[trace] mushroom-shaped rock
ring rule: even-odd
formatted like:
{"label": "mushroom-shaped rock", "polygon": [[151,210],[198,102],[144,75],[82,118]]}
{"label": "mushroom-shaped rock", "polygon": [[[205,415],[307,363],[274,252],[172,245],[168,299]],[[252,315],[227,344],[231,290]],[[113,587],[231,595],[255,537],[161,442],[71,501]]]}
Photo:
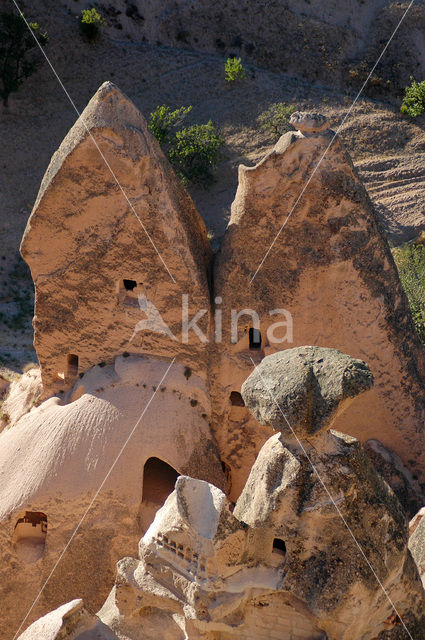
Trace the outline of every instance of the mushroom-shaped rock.
{"label": "mushroom-shaped rock", "polygon": [[281,431],[287,435],[295,434],[299,437],[308,437],[331,428],[337,415],[343,410],[352,399],[373,386],[373,377],[368,367],[363,361],[352,358],[334,349],[311,346],[307,346],[286,350],[266,357],[242,385],[242,395],[246,405],[260,424],[272,426],[276,431]]}
{"label": "mushroom-shaped rock", "polygon": [[293,126],[304,134],[304,135],[320,133],[329,130],[329,124],[326,116],[319,113],[312,113],[297,111],[291,115],[290,122]]}

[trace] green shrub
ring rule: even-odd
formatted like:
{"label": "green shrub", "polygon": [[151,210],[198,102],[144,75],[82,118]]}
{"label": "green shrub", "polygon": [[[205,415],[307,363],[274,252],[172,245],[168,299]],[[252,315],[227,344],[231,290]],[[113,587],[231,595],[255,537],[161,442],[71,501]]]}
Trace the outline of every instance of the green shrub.
{"label": "green shrub", "polygon": [[393,249],[393,253],[402,285],[407,295],[416,329],[423,342],[425,342],[425,246],[421,244],[413,244]]}
{"label": "green shrub", "polygon": [[231,57],[233,58],[228,58],[225,64],[225,80],[228,82],[233,82],[244,79],[246,77],[246,73],[241,61],[241,58],[235,58]]}
{"label": "green shrub", "polygon": [[176,132],[175,136],[171,143],[168,154],[170,160],[180,175],[184,182],[197,182],[207,186],[214,180],[212,171],[216,166],[221,158],[224,141],[210,120],[207,124],[193,125]]}
{"label": "green shrub", "polygon": [[171,108],[165,105],[161,105],[156,107],[154,111],[150,115],[148,127],[159,142],[162,145],[171,141],[171,129],[175,128],[181,124],[188,113],[192,110],[192,106],[184,107],[171,111]]}
{"label": "green shrub", "polygon": [[89,41],[94,41],[98,36],[100,32],[100,27],[106,25],[106,21],[98,12],[94,7],[90,9],[83,9],[81,12],[80,20],[79,24],[82,35]]}
{"label": "green shrub", "polygon": [[400,110],[402,113],[407,114],[412,117],[416,117],[424,113],[425,113],[425,80],[418,83],[411,76],[411,85],[405,88],[405,95]]}
{"label": "green shrub", "polygon": [[259,123],[261,129],[273,135],[274,137],[279,138],[282,134],[291,129],[291,125],[289,123],[290,116],[294,111],[294,106],[283,103],[274,103],[266,110],[259,115],[257,120]]}
{"label": "green shrub", "polygon": [[213,181],[212,171],[216,166],[221,157],[224,141],[210,120],[207,124],[195,125],[185,128],[178,128],[191,110],[193,106],[183,107],[173,110],[165,104],[157,107],[150,115],[148,127],[159,142],[168,158],[184,182],[197,182],[207,186]]}
{"label": "green shrub", "polygon": [[30,32],[24,18],[23,14],[18,14],[3,12],[0,15],[0,93],[4,106],[8,107],[8,99],[10,94],[17,91],[24,81],[36,71],[41,61],[34,58],[30,59],[27,54],[37,46],[37,41],[42,47],[48,42],[47,34],[40,32],[38,23],[29,21]]}

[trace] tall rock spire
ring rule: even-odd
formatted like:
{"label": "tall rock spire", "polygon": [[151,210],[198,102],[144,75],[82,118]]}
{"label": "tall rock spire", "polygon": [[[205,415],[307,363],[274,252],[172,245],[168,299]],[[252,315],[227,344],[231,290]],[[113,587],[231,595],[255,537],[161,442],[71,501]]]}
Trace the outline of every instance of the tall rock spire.
{"label": "tall rock spire", "polygon": [[119,353],[128,352],[180,358],[182,362],[206,378],[206,358],[204,346],[197,337],[181,342],[182,295],[187,295],[187,311],[189,319],[202,308],[206,310],[199,324],[207,333],[209,302],[207,271],[211,251],[203,222],[186,192],[175,175],[141,114],[128,98],[112,83],[106,82],[101,86],[53,156],[45,175],[22,241],[21,252],[31,269],[36,291],[34,327],[36,351],[40,362],[45,396],[71,386],[77,375],[97,363],[110,360]]}
{"label": "tall rock spire", "polygon": [[[425,482],[423,445],[425,413],[424,386],[424,350],[415,331],[407,300],[401,286],[391,252],[366,191],[347,153],[322,115],[297,112],[291,120],[297,129],[282,136],[272,151],[254,167],[240,166],[238,187],[221,252],[216,260],[215,295],[222,298],[223,317],[230,317],[231,309],[251,309],[258,314],[261,326],[255,344],[252,339],[253,319],[248,313],[240,317],[237,335],[233,345],[230,325],[224,323],[222,346],[216,355],[215,428],[225,462],[233,469],[234,498],[245,481],[244,472],[250,465],[267,434],[255,428],[247,410],[237,418],[245,425],[238,433],[233,426],[231,393],[239,392],[243,381],[262,357],[283,349],[306,344],[335,348],[368,362],[375,379],[374,389],[364,394],[340,419],[339,428],[364,442],[373,437],[398,454],[405,464]],[[289,318],[291,326],[274,331],[270,326],[279,321],[284,324]],[[285,317],[282,308],[291,314]]]}

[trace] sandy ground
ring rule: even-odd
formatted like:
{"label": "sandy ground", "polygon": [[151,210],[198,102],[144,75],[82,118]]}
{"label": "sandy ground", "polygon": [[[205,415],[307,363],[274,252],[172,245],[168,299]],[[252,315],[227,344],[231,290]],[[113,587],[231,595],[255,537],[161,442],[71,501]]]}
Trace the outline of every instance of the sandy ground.
{"label": "sandy ground", "polygon": [[[102,82],[109,79],[115,82],[147,116],[156,105],[164,103],[174,106],[193,104],[189,122],[205,122],[211,118],[220,129],[226,141],[225,157],[218,169],[216,182],[208,191],[192,187],[191,192],[217,247],[226,226],[237,184],[237,165],[255,163],[275,141],[260,130],[256,118],[273,102],[288,101],[298,108],[319,110],[329,116],[334,127],[338,127],[352,103],[353,95],[337,94],[320,86],[314,86],[293,77],[249,66],[246,80],[232,87],[224,82],[224,56],[129,41],[120,31],[109,31],[96,44],[90,45],[81,40],[75,17],[48,0],[38,0],[37,17],[51,38],[45,51],[80,112]],[[0,325],[0,362],[18,371],[24,363],[37,360],[32,345],[31,311],[32,305],[32,284],[28,272],[18,253],[19,243],[42,177],[51,156],[78,116],[48,65],[44,65],[11,99],[9,110],[0,112]],[[361,98],[341,128],[341,135],[364,179],[391,241],[396,244],[411,238],[425,228],[424,204],[425,188],[425,117],[412,122],[399,114],[396,107]]]}

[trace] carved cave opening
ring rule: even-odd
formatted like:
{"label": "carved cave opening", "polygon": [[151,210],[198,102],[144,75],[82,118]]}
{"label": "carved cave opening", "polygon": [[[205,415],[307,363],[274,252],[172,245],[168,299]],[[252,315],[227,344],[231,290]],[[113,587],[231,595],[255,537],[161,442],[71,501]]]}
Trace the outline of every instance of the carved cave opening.
{"label": "carved cave opening", "polygon": [[128,291],[133,291],[133,289],[137,287],[137,283],[135,280],[127,279],[123,279],[123,285],[125,290]]}
{"label": "carved cave opening", "polygon": [[249,348],[252,349],[261,349],[262,340],[261,333],[259,329],[253,328],[251,327],[249,330]]}
{"label": "carved cave opening", "polygon": [[236,391],[232,391],[230,395],[230,401],[232,406],[244,407],[245,405],[244,401],[241,394],[240,393]]}
{"label": "carved cave opening", "polygon": [[279,538],[274,538],[273,543],[273,553],[283,556],[281,557],[285,557],[286,553],[286,545],[284,541]]}
{"label": "carved cave opening", "polygon": [[180,474],[171,466],[162,460],[156,457],[151,457],[146,462],[144,466],[143,477],[143,488],[141,508],[141,519],[142,527],[145,531],[153,520],[156,512],[162,506],[166,499],[174,489],[177,478]]}
{"label": "carved cave opening", "polygon": [[35,562],[40,559],[43,555],[45,548],[47,532],[47,517],[45,513],[36,511],[26,511],[24,515],[17,520],[14,531],[12,541],[16,554],[22,562],[29,564]]}
{"label": "carved cave opening", "polygon": [[128,307],[132,307],[139,308],[139,304],[138,297],[143,291],[143,282],[138,282],[133,279],[124,278],[118,282],[118,302]]}
{"label": "carved cave opening", "polygon": [[78,355],[72,354],[68,354],[67,359],[67,379],[71,379],[77,376],[78,374],[79,364],[79,360]]}

